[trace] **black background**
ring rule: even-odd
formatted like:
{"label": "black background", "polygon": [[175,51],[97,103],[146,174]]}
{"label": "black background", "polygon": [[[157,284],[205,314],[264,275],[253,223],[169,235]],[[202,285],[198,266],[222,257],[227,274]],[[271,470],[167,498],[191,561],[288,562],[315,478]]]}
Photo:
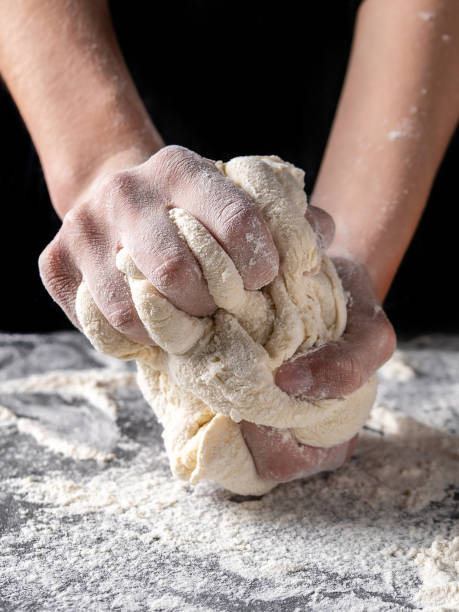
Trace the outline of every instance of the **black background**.
{"label": "black background", "polygon": [[[152,13],[146,9],[150,3],[113,1],[111,5],[116,29],[122,49],[139,90],[166,143],[182,144],[212,159],[225,159],[244,154],[276,154],[305,169],[307,192],[312,190],[335,110],[348,58],[357,3],[331,1],[278,4],[274,10],[263,2],[227,3],[196,1],[162,4]],[[51,206],[38,160],[25,128],[6,90],[0,84],[0,122],[2,138],[0,172],[0,191],[2,199],[2,239],[0,249],[2,283],[0,330],[28,332],[71,328],[70,324],[42,287],[37,268],[38,255],[58,230],[60,223]],[[439,172],[424,216],[384,306],[398,332],[407,335],[439,331],[459,331],[456,301],[457,188],[456,181],[459,156],[459,139],[456,135]],[[307,9],[299,15],[298,6]]]}

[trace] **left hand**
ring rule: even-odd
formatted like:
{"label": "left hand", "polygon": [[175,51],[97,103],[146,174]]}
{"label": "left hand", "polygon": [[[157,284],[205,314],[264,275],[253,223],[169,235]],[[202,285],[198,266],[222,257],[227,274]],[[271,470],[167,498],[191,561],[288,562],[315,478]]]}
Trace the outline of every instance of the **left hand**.
{"label": "left hand", "polygon": [[[314,400],[338,398],[349,394],[361,387],[392,354],[395,348],[396,340],[394,330],[378,302],[368,274],[363,266],[351,260],[342,258],[333,260],[345,289],[349,294],[347,326],[341,338],[305,355],[294,357],[279,368],[276,374],[276,382],[281,389],[294,396]],[[244,421],[241,424],[241,431],[253,457],[260,477],[281,482],[307,477],[320,472],[338,468],[350,458],[356,446],[358,435],[339,445],[328,448],[311,447],[298,442],[291,433]],[[330,216],[324,211],[315,207],[309,207],[307,217],[321,241],[324,249],[331,244],[334,232],[334,225]]]}

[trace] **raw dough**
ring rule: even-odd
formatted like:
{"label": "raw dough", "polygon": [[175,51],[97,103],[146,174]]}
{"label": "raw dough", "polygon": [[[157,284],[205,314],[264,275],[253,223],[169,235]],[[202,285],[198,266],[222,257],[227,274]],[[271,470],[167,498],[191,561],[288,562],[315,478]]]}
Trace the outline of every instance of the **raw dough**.
{"label": "raw dough", "polygon": [[[206,229],[186,211],[175,208],[171,212],[172,218],[200,264],[218,309],[214,316],[198,319],[178,310],[163,297],[139,271],[124,248],[117,254],[117,266],[126,275],[137,311],[157,347],[148,347],[131,342],[111,327],[96,306],[85,283],[79,286],[76,306],[77,314],[86,335],[97,350],[124,359],[137,359],[139,385],[164,428],[163,436],[174,476],[194,483],[204,478],[212,480],[239,494],[263,494],[277,484],[260,478],[237,423],[243,419],[260,424],[289,429],[299,442],[318,447],[328,447],[349,440],[365,422],[375,398],[376,376],[351,395],[338,400],[304,401],[289,396],[275,385],[273,375],[276,368],[297,352],[303,353],[342,336],[346,323],[346,298],[332,262],[321,252],[315,235],[305,216],[307,204],[302,171],[277,157],[237,157],[227,163],[217,162],[219,170],[247,192],[260,208],[269,225],[280,256],[279,274],[273,282],[259,291],[246,291],[233,262]],[[247,241],[253,242],[253,234],[247,232]]]}

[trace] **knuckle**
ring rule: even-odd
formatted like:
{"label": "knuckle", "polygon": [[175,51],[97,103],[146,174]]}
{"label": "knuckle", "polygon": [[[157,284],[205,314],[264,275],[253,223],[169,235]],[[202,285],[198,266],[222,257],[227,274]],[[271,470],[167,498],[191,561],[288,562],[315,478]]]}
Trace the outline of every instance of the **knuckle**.
{"label": "knuckle", "polygon": [[156,153],[151,159],[151,164],[157,179],[161,184],[171,186],[175,185],[198,170],[198,164],[199,156],[195,153],[184,147],[177,145],[168,145]]}
{"label": "knuckle", "polygon": [[261,224],[252,205],[247,202],[243,202],[235,200],[229,200],[218,208],[215,213],[218,221],[221,225],[223,233],[229,237],[233,237],[234,233],[238,234],[245,230],[251,230],[255,235],[261,232]]}
{"label": "knuckle", "polygon": [[109,227],[106,222],[92,206],[86,203],[81,205],[76,206],[68,212],[64,219],[63,225],[61,229],[62,237],[69,249],[78,261],[81,257],[83,251],[88,252],[93,252],[98,249],[105,248],[110,241],[110,234]]}
{"label": "knuckle", "polygon": [[45,283],[56,274],[56,271],[62,270],[66,256],[66,254],[60,242],[55,239],[46,247],[40,255],[38,262],[40,274]]}
{"label": "knuckle", "polygon": [[92,226],[92,221],[87,206],[76,205],[66,215],[63,222],[62,233],[68,241],[78,240],[78,241],[86,235]]}
{"label": "knuckle", "polygon": [[189,272],[187,263],[182,255],[171,255],[161,265],[157,267],[153,273],[154,285],[160,290],[169,288],[173,286],[181,285],[186,283],[189,276]]}
{"label": "knuckle", "polygon": [[131,221],[146,212],[151,213],[155,211],[158,205],[164,203],[164,192],[160,185],[154,184],[145,168],[141,171],[134,170],[121,171],[104,178],[98,186],[94,196],[88,206],[88,215],[94,220],[94,225],[100,228],[104,225],[112,229],[120,227],[120,219],[124,219],[128,228]]}
{"label": "knuckle", "polygon": [[73,298],[75,287],[77,281],[72,272],[67,251],[60,241],[54,240],[42,253],[39,258],[39,269],[42,280],[47,290],[56,302],[58,302],[61,306],[66,307],[69,302]]}
{"label": "knuckle", "polygon": [[176,156],[180,156],[187,153],[190,153],[190,150],[180,145],[172,144],[161,148],[153,157],[160,159],[166,159],[175,158]]}
{"label": "knuckle", "polygon": [[131,171],[127,170],[123,170],[107,176],[102,179],[98,186],[98,198],[108,202],[115,201],[119,198],[123,199],[131,197],[136,191],[138,183],[138,177]]}
{"label": "knuckle", "polygon": [[110,306],[110,307],[104,314],[111,325],[115,328],[123,332],[130,332],[137,322],[137,314],[133,305],[129,301],[125,301]]}

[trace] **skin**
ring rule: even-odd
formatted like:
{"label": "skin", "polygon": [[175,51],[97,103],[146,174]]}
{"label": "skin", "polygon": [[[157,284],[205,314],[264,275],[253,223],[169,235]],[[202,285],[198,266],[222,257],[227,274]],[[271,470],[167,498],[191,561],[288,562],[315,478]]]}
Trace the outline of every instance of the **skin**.
{"label": "skin", "polygon": [[[167,215],[170,207],[181,206],[202,222],[234,260],[247,289],[257,289],[271,281],[278,271],[278,256],[267,227],[250,198],[217,172],[212,162],[180,146],[165,147],[135,88],[118,47],[105,0],[2,0],[0,7],[0,71],[22,115],[38,151],[54,207],[63,221],[60,231],[40,257],[39,266],[44,285],[78,327],[73,300],[80,280],[85,278],[100,309],[114,327],[136,341],[151,342],[134,309],[126,284],[114,264],[115,253],[125,245],[144,274],[173,304],[194,315],[207,315],[215,308],[194,256],[179,238]],[[380,307],[422,213],[435,173],[457,123],[459,100],[459,15],[454,0],[366,0],[360,9],[347,77],[312,201],[308,216],[328,246],[333,233],[332,214],[338,230],[331,249],[346,288],[351,294],[348,325],[342,340],[285,363],[276,374],[276,383],[287,392],[312,399],[341,396],[361,386],[395,349],[395,333]],[[356,439],[332,449],[315,449],[281,437],[277,431],[242,422],[241,428],[261,476],[285,481],[338,467],[351,455]],[[244,238],[248,230],[266,245],[262,253],[254,254]]]}
{"label": "skin", "polygon": [[[339,397],[356,389],[390,356],[395,346],[394,332],[379,305],[384,299],[414,232],[427,200],[433,180],[457,124],[459,113],[459,15],[456,0],[365,0],[359,10],[351,56],[336,115],[311,201],[331,214],[336,224],[336,235],[328,254],[334,257],[345,287],[353,297],[348,313],[347,328],[341,342],[330,344],[307,356],[293,359],[279,369],[275,382],[287,392],[312,399]],[[243,431],[261,475],[284,481],[330,469],[336,455],[336,449],[303,449],[292,441],[282,442],[276,433],[266,429],[255,432],[252,424],[244,423]],[[281,473],[276,475],[276,458],[284,456]],[[274,453],[272,435],[277,439]]]}

